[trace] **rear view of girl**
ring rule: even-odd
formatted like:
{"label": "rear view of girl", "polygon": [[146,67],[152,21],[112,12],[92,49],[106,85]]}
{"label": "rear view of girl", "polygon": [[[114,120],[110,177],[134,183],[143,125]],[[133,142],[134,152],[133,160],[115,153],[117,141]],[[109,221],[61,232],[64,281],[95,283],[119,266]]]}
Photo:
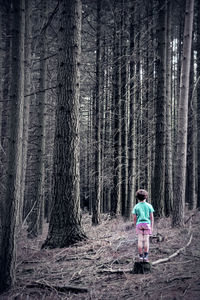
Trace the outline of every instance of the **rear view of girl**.
{"label": "rear view of girl", "polygon": [[140,189],[136,192],[136,196],[139,201],[139,203],[134,206],[132,213],[133,215],[134,225],[136,228],[136,234],[138,234],[138,244],[139,260],[142,261],[148,261],[149,248],[149,235],[151,235],[153,231],[154,219],[154,218],[153,214],[154,210],[151,204],[147,203],[146,201],[148,197],[148,193],[145,189]]}

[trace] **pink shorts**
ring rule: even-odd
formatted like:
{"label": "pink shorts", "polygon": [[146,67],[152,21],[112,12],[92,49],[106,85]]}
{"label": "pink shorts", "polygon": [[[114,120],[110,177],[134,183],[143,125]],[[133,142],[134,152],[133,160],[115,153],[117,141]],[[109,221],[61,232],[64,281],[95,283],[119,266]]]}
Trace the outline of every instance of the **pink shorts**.
{"label": "pink shorts", "polygon": [[152,233],[150,224],[146,223],[140,223],[136,225],[136,234],[149,235],[153,234]]}

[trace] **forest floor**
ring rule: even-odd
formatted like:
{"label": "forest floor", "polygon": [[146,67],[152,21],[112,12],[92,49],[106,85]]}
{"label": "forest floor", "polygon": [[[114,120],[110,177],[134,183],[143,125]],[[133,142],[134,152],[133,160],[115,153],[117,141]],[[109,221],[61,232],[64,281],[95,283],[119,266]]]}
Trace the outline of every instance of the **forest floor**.
{"label": "forest floor", "polygon": [[[116,300],[125,299],[129,300],[138,299],[163,299],[170,300],[189,299],[193,300],[200,299],[200,211],[187,211],[185,216],[186,224],[185,228],[179,229],[171,229],[171,219],[164,218],[156,221],[154,233],[150,247],[150,260],[153,262],[159,259],[168,257],[182,247],[186,246],[192,234],[192,241],[183,251],[169,261],[152,266],[152,272],[147,274],[133,274],[127,270],[132,270],[137,254],[137,238],[131,222],[124,222],[122,218],[110,220],[108,215],[103,215],[100,226],[95,227],[91,226],[91,216],[83,214],[83,225],[89,239],[67,248],[48,250],[41,250],[41,246],[46,236],[48,228],[46,224],[44,235],[34,240],[27,239],[25,228],[21,233],[17,243],[17,270],[15,287],[7,293],[0,296],[1,300],[25,300],[39,299],[56,300],[62,299],[105,300],[109,299]],[[79,291],[66,289],[70,286],[84,288]],[[112,273],[113,270],[125,270],[120,273]],[[158,240],[160,235],[164,237],[164,241]]]}

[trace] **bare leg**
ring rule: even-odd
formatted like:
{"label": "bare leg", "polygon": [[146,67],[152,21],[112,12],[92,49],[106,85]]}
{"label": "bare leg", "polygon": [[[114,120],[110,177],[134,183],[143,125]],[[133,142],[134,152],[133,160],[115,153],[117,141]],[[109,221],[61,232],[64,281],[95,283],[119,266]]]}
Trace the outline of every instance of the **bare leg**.
{"label": "bare leg", "polygon": [[149,235],[147,234],[148,235],[144,235],[144,252],[148,253],[149,251]]}
{"label": "bare leg", "polygon": [[141,234],[138,234],[138,248],[139,254],[143,254],[143,236],[145,235]]}

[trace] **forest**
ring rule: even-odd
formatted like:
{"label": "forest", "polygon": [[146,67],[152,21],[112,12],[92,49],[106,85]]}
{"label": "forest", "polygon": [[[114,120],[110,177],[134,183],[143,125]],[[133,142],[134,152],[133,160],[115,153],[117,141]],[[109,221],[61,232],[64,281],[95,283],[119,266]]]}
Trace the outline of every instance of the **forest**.
{"label": "forest", "polygon": [[[114,299],[200,299],[200,251],[200,140],[200,0],[0,0],[0,207],[0,300],[22,299]],[[148,190],[148,202],[154,207],[155,229],[150,239],[152,270],[149,274],[134,274],[131,270],[137,251],[137,239],[133,224],[132,209],[137,204],[136,193],[138,189]]]}

